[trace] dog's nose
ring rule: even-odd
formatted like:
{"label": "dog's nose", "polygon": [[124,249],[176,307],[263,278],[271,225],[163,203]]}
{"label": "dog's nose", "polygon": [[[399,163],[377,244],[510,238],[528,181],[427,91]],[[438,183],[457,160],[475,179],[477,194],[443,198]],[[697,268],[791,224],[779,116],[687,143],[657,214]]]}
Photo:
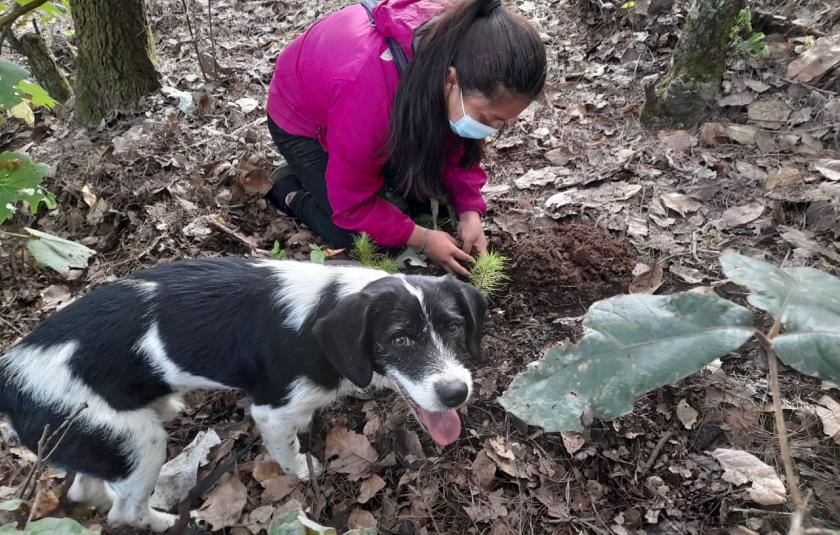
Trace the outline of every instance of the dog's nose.
{"label": "dog's nose", "polygon": [[466,383],[459,381],[448,381],[446,382],[439,382],[435,384],[435,390],[439,398],[444,405],[451,408],[455,408],[461,405],[467,398],[469,390]]}

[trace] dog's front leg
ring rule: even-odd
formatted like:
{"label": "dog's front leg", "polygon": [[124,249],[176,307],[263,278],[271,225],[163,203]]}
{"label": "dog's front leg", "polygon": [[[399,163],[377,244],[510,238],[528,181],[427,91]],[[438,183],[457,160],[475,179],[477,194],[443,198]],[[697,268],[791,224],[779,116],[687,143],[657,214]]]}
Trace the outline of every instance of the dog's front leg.
{"label": "dog's front leg", "polygon": [[[287,405],[280,407],[275,407],[268,405],[254,405],[251,409],[251,413],[259,429],[268,452],[274,461],[278,463],[285,474],[290,475],[295,475],[302,480],[309,480],[309,472],[305,454],[300,453],[300,446],[297,434],[299,430],[308,428],[315,411],[303,411],[299,408],[294,408]],[[316,477],[323,471],[319,462],[313,457],[312,462]]]}

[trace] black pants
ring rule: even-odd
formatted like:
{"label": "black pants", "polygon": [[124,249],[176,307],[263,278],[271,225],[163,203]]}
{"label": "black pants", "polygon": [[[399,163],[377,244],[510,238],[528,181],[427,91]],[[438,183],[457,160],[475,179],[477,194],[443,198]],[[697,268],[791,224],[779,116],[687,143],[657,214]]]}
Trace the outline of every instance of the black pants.
{"label": "black pants", "polygon": [[[333,248],[352,248],[354,233],[336,225],[332,221],[333,211],[328,201],[325,175],[328,158],[319,141],[313,138],[292,135],[281,128],[268,116],[268,127],[271,137],[288,164],[288,168],[279,174],[272,189],[266,197],[274,206],[295,218],[313,231]],[[409,197],[403,200],[407,208],[408,215],[413,218],[430,213],[429,202]],[[386,184],[393,184],[395,173],[386,165],[383,172]],[[298,191],[289,206],[285,206],[285,195],[292,191]]]}
{"label": "black pants", "polygon": [[[269,117],[268,128],[274,143],[287,162],[289,169],[278,177],[272,190],[266,197],[272,204],[295,218],[308,227],[331,246],[337,248],[348,248],[352,246],[353,233],[332,223],[332,209],[328,201],[325,176],[328,158],[319,141],[313,138],[292,135],[284,131]],[[288,208],[285,205],[285,194],[291,191],[298,191]],[[292,186],[296,181],[300,188]]]}

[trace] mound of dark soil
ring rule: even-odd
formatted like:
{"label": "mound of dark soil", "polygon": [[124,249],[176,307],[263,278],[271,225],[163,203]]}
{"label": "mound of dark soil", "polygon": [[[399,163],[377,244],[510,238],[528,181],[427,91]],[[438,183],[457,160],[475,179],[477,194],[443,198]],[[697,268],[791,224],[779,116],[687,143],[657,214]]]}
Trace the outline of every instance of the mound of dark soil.
{"label": "mound of dark soil", "polygon": [[584,225],[569,224],[552,231],[536,233],[515,244],[512,249],[512,291],[529,296],[532,306],[537,305],[553,312],[568,312],[570,307],[586,308],[595,301],[626,292],[631,280],[637,254],[630,244],[597,227]]}

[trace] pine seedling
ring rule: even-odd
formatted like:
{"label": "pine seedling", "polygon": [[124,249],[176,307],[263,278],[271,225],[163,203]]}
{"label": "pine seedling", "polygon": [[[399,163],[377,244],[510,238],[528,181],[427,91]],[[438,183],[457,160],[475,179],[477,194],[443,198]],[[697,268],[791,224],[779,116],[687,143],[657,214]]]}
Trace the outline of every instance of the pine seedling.
{"label": "pine seedling", "polygon": [[509,279],[507,272],[509,265],[509,259],[500,253],[491,251],[486,254],[479,256],[473,264],[470,277],[470,281],[474,287],[487,296],[495,295],[502,291],[505,287]]}
{"label": "pine seedling", "polygon": [[350,252],[350,257],[356,260],[362,265],[369,268],[381,270],[390,273],[395,273],[399,270],[396,262],[385,254],[379,253],[376,246],[366,233],[361,233],[354,238],[353,247]]}

